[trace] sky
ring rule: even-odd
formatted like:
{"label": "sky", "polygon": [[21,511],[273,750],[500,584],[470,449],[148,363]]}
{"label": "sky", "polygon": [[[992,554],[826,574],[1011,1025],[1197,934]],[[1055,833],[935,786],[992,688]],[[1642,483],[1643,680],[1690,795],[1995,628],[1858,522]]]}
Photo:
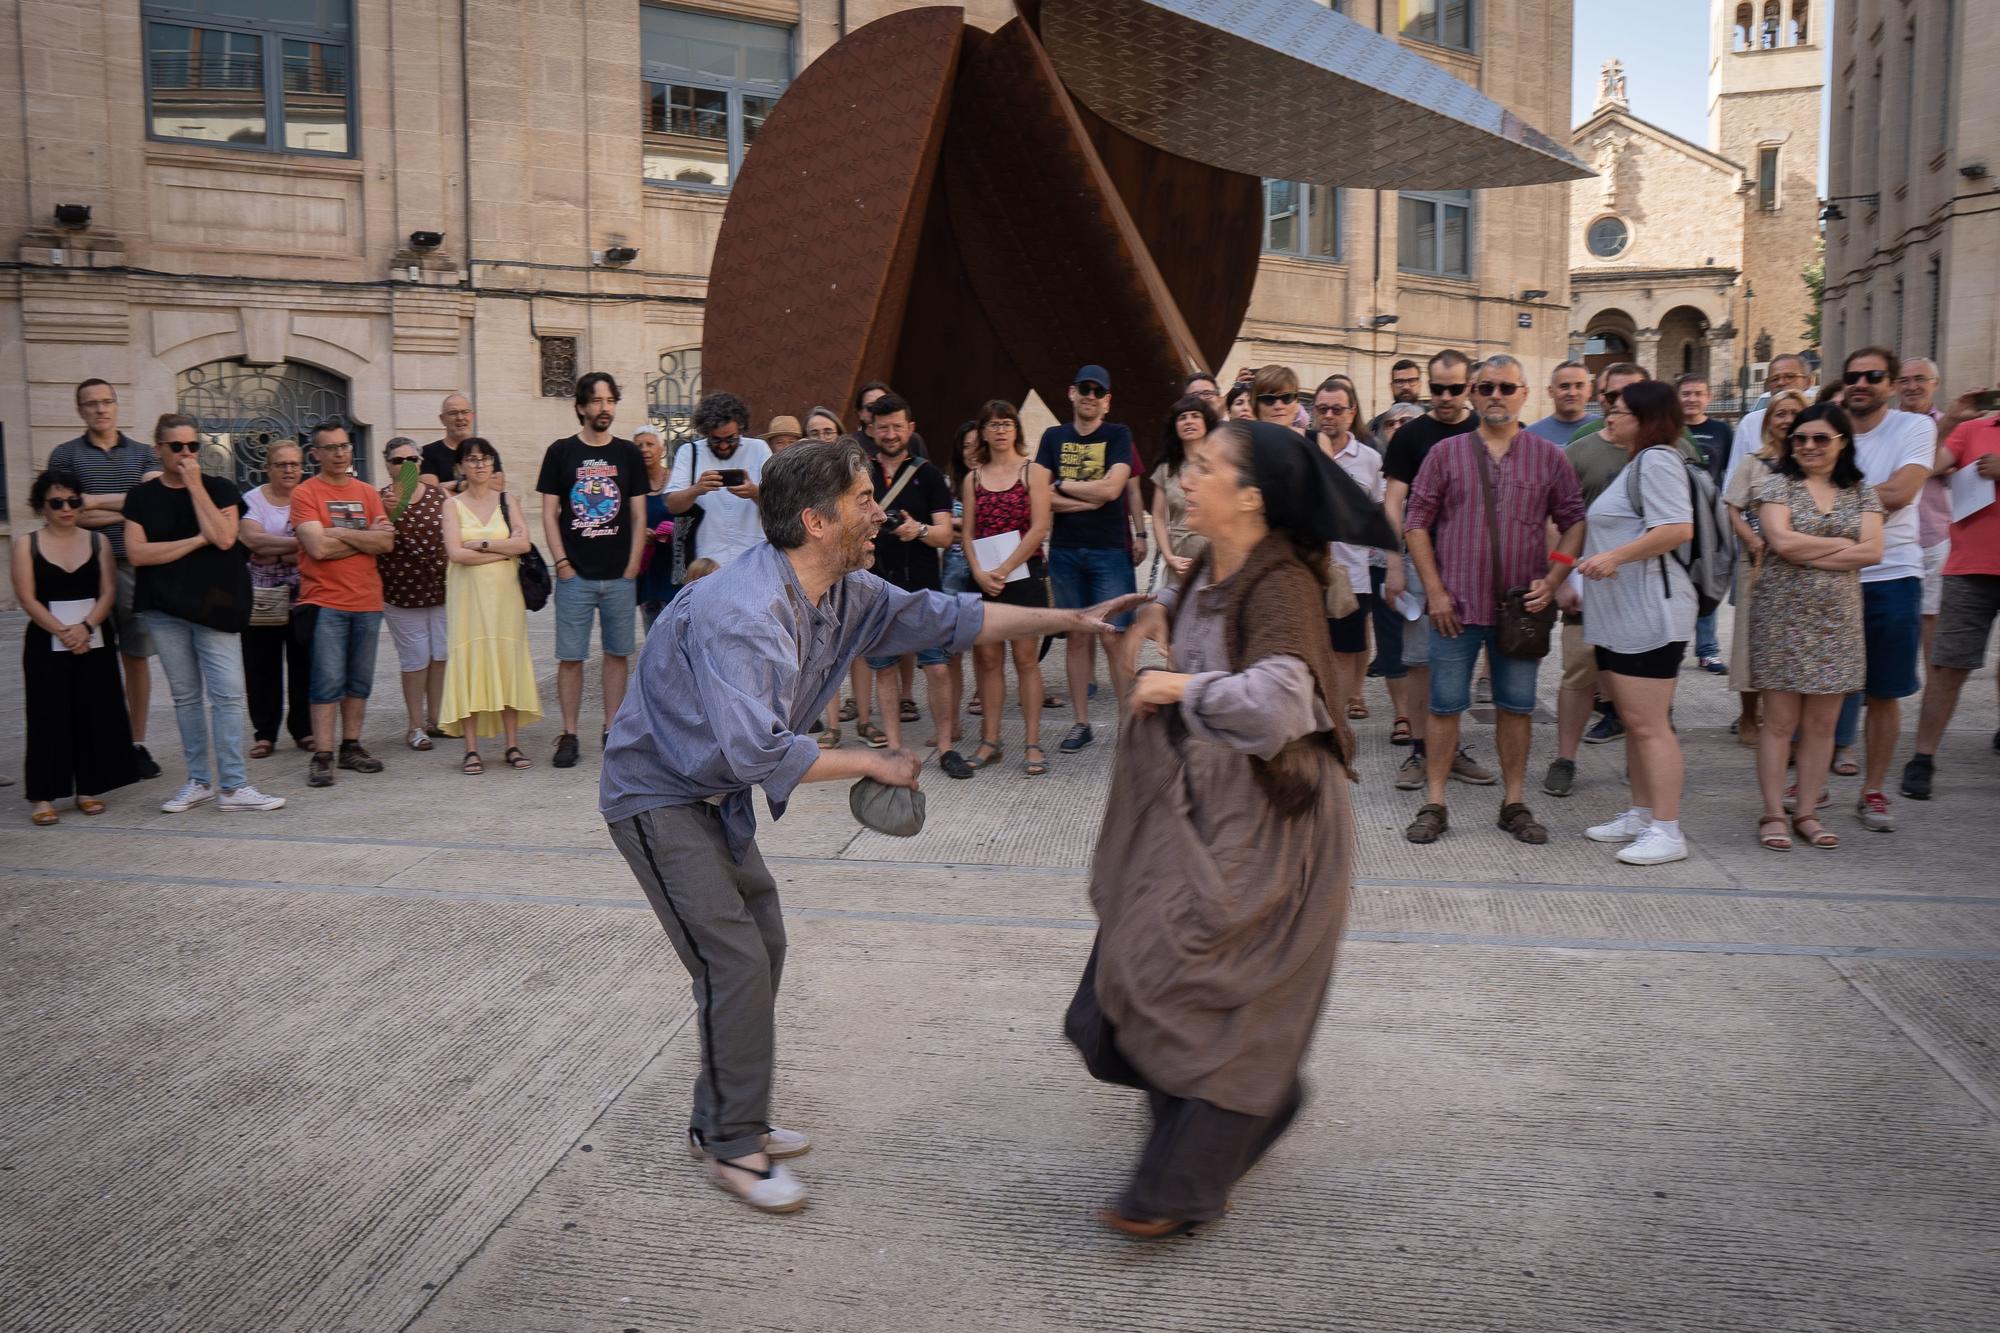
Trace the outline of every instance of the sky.
{"label": "sky", "polygon": [[[1707,91],[1710,0],[1574,0],[1572,122],[1586,120],[1597,104],[1601,65],[1614,56],[1625,65],[1630,109],[1635,116],[1700,145],[1707,146]],[[1822,120],[1821,184],[1824,191],[1827,127]],[[1838,0],[1828,0],[1826,29],[1829,33]]]}

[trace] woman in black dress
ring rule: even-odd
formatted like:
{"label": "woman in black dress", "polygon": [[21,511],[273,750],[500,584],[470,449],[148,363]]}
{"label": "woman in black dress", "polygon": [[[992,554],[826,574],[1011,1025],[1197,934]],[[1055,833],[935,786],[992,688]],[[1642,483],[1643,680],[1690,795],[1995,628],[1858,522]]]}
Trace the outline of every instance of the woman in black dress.
{"label": "woman in black dress", "polygon": [[23,645],[26,718],[26,796],[33,804],[32,822],[44,826],[59,822],[53,802],[75,794],[75,807],[85,815],[101,814],[107,807],[94,797],[137,780],[136,762],[109,619],[115,602],[115,564],[105,540],[78,524],[84,496],[82,480],[69,471],[44,471],[31,486],[29,507],[46,521],[42,529],[14,539],[11,569],[17,601],[30,618]]}

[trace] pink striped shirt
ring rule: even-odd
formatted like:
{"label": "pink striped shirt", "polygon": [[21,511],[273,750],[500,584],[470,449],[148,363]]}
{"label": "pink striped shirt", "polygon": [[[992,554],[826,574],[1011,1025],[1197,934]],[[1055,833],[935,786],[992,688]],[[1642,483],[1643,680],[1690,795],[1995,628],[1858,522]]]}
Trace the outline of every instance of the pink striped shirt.
{"label": "pink striped shirt", "polygon": [[[1429,530],[1440,574],[1462,624],[1491,626],[1495,619],[1491,549],[1478,459],[1486,447],[1476,431],[1442,440],[1429,451],[1413,485],[1405,513],[1404,531]],[[1500,532],[1501,588],[1530,585],[1548,572],[1548,520],[1561,532],[1584,520],[1586,512],[1576,474],[1560,447],[1522,428],[1503,457],[1491,463]]]}

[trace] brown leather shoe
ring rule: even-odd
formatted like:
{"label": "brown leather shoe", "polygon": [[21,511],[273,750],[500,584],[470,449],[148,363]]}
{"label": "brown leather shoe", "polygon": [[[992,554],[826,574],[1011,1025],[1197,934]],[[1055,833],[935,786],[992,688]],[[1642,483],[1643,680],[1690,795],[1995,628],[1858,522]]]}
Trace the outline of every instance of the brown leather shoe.
{"label": "brown leather shoe", "polygon": [[1198,1223],[1173,1219],[1129,1219],[1111,1208],[1098,1209],[1097,1218],[1102,1224],[1132,1238],[1147,1240],[1160,1239],[1190,1232]]}

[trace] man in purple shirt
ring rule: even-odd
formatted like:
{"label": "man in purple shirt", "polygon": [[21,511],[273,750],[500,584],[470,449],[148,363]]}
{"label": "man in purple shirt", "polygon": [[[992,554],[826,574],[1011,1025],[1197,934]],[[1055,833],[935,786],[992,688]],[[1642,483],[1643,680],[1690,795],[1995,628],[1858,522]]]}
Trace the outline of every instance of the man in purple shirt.
{"label": "man in purple shirt", "polygon": [[976,644],[1061,633],[1110,633],[1109,620],[1147,599],[1135,594],[1082,610],[1038,609],[983,602],[981,596],[903,591],[868,571],[885,514],[875,501],[871,470],[859,442],[799,444],[770,460],[762,474],[760,508],[766,538],[716,573],[693,583],[664,611],[644,641],[635,681],[612,725],[601,774],[600,811],[693,980],[701,1053],[689,1138],[691,1150],[708,1155],[712,1182],[762,1211],[791,1212],[805,1204],[805,1189],[775,1158],[799,1155],[811,1145],[805,1135],[770,1125],[775,998],[787,944],[775,884],[756,846],[753,787],[763,786],[774,819],[781,817],[798,783],[868,778],[899,787],[915,787],[921,761],[903,750],[824,750],[808,732],[858,655],[895,656],[938,647],[959,654]]}
{"label": "man in purple shirt", "polygon": [[[1404,519],[1406,543],[1426,589],[1431,626],[1430,719],[1426,773],[1427,801],[1405,833],[1411,843],[1433,843],[1446,829],[1445,789],[1458,743],[1460,717],[1470,705],[1472,676],[1482,648],[1488,648],[1504,796],[1498,824],[1524,843],[1543,844],[1548,836],[1523,801],[1539,660],[1505,657],[1495,641],[1496,591],[1524,588],[1529,612],[1549,606],[1583,544],[1585,510],[1577,479],[1561,448],[1520,426],[1519,415],[1528,391],[1525,370],[1515,358],[1501,353],[1482,362],[1473,390],[1478,430],[1442,441],[1427,455],[1411,491]],[[1484,477],[1490,479],[1497,520],[1499,568],[1496,575]],[[1551,524],[1561,534],[1552,551],[1547,542]]]}

